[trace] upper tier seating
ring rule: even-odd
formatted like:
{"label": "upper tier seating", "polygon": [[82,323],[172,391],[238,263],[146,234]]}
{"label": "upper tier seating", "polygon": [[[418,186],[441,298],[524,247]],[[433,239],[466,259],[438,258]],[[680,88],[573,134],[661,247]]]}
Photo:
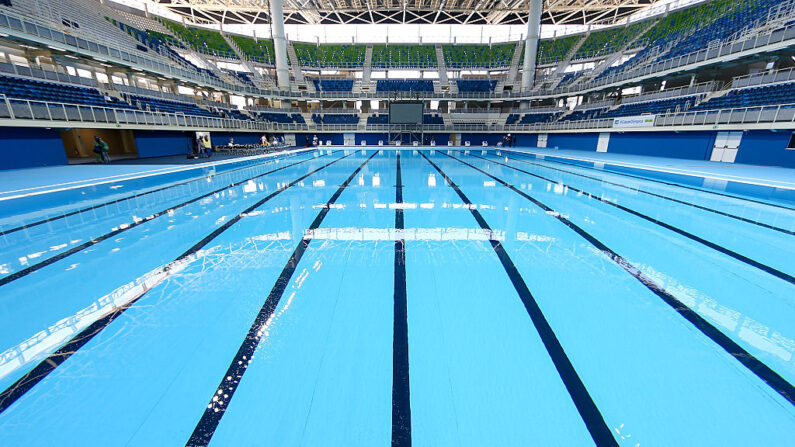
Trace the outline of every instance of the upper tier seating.
{"label": "upper tier seating", "polygon": [[476,67],[502,67],[509,66],[513,57],[516,43],[504,43],[506,44],[484,45],[442,45],[445,62],[447,66],[455,68]]}
{"label": "upper tier seating", "polygon": [[698,105],[690,110],[704,110],[734,108],[751,107],[767,105],[790,105],[795,104],[795,83],[785,83],[783,84],[778,84],[733,90],[729,91],[726,95],[713,98]]}
{"label": "upper tier seating", "polygon": [[248,37],[236,35],[228,35],[231,39],[245,55],[250,60],[262,63],[271,64],[275,62],[275,54],[272,40],[258,39],[258,40]]}
{"label": "upper tier seating", "polygon": [[145,96],[135,95],[127,95],[128,99],[132,104],[136,104],[142,110],[147,110],[171,113],[182,113],[186,115],[201,116],[217,118],[220,116],[204,109],[193,103],[180,102]]}
{"label": "upper tier seating", "polygon": [[293,42],[293,47],[301,65],[308,67],[317,67],[321,68],[330,67],[362,67],[364,63],[366,46],[361,45],[328,44],[318,45],[309,43]]}
{"label": "upper tier seating", "polygon": [[[573,47],[582,37],[581,33],[580,35],[572,35],[551,39],[544,39],[539,41],[537,60],[538,64],[544,64],[555,63],[564,60]],[[524,46],[520,62],[524,62]]]}
{"label": "upper tier seating", "polygon": [[359,120],[359,116],[356,114],[327,114],[323,115],[319,114],[313,114],[312,117],[313,121],[318,124],[358,124]]}
{"label": "upper tier seating", "polygon": [[400,80],[389,79],[385,80],[377,80],[377,91],[424,91],[433,92],[433,82],[430,80],[410,79],[406,80]]}
{"label": "upper tier seating", "polygon": [[317,91],[324,91],[329,92],[333,91],[340,92],[348,92],[352,91],[354,81],[351,79],[312,79],[313,82]]}
{"label": "upper tier seating", "polygon": [[459,92],[469,92],[488,93],[493,92],[497,82],[496,80],[478,79],[459,79],[456,81]]}
{"label": "upper tier seating", "polygon": [[573,56],[573,60],[583,59],[607,55],[618,51],[625,45],[641,33],[647,25],[646,21],[625,26],[611,28],[592,32],[585,40],[581,46]]}
{"label": "upper tier seating", "polygon": [[162,23],[183,41],[199,52],[222,57],[236,59],[234,51],[227,43],[221,34],[217,31],[192,27],[187,27],[172,21],[161,19]]}
{"label": "upper tier seating", "polygon": [[434,45],[373,45],[372,66],[376,68],[404,67],[423,68],[437,67],[437,61],[435,49]]}

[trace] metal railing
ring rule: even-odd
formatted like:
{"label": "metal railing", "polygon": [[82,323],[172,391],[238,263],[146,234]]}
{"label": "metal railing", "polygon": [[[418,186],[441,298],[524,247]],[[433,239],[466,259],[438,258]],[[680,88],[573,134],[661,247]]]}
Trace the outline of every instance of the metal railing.
{"label": "metal railing", "polygon": [[[15,121],[24,120],[42,121],[48,124],[68,123],[69,127],[78,124],[109,124],[130,126],[175,127],[197,129],[216,129],[279,132],[311,131],[320,132],[387,132],[399,130],[400,126],[385,124],[350,123],[346,124],[282,123],[162,112],[146,111],[128,107],[112,107],[10,98],[0,94],[0,120],[13,120],[11,125],[18,125]],[[742,125],[766,123],[795,123],[795,104],[777,105],[665,113],[656,115],[654,127],[721,125],[732,124]],[[427,124],[420,126],[410,126],[412,130],[420,129],[426,132],[540,132],[552,130],[575,130],[613,128],[613,118],[595,118],[591,119],[544,123],[503,125],[495,123],[459,122],[451,125],[439,124]]]}
{"label": "metal railing", "polygon": [[680,126],[703,125],[738,124],[780,123],[785,122],[795,122],[795,104],[780,104],[782,105],[759,106],[712,110],[700,110],[656,115],[655,126]]}

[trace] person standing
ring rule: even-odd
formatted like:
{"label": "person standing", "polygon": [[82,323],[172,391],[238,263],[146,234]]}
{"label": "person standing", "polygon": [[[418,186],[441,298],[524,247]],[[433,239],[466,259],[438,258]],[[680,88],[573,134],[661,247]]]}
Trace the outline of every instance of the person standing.
{"label": "person standing", "polygon": [[94,152],[97,154],[97,161],[104,163],[110,163],[109,152],[109,147],[107,143],[102,140],[99,136],[95,136]]}
{"label": "person standing", "polygon": [[198,135],[197,135],[195,140],[196,152],[197,158],[201,158],[206,155],[205,152],[204,140],[202,136]]}
{"label": "person standing", "polygon": [[203,142],[206,154],[208,158],[211,158],[212,154],[212,148],[210,140],[208,136],[205,136]]}

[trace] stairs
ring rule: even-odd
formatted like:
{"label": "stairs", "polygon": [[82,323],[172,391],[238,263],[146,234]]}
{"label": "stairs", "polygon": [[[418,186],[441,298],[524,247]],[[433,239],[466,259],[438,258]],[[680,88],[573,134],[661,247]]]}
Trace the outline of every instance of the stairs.
{"label": "stairs", "polygon": [[516,82],[519,68],[519,64],[524,46],[524,42],[519,42],[516,46],[512,61],[508,71],[507,79],[507,83],[513,84]]}
{"label": "stairs", "polygon": [[362,80],[363,83],[369,83],[370,81],[372,69],[372,62],[373,46],[374,45],[370,44],[366,46],[366,48],[364,64]]}
{"label": "stairs", "polygon": [[288,57],[291,64],[292,70],[293,75],[297,83],[304,83],[305,81],[302,72],[300,63],[295,51],[294,47],[290,41],[286,41],[286,48]]}
{"label": "stairs", "polygon": [[449,84],[449,81],[446,67],[446,63],[441,45],[435,45],[435,50],[437,61],[439,80],[441,84]]}
{"label": "stairs", "polygon": [[233,50],[241,62],[241,65],[247,70],[252,73],[252,77],[256,84],[264,83],[264,80],[261,74],[256,69],[253,64],[246,56],[239,47],[234,41],[234,40],[228,37],[226,33],[221,33],[222,36],[227,43]]}
{"label": "stairs", "polygon": [[598,76],[622,57],[625,51],[632,47],[632,45],[644,35],[647,30],[656,25],[659,20],[652,20],[645,29],[640,32],[617,51],[610,55],[593,69],[589,76],[589,80]]}
{"label": "stairs", "polygon": [[563,60],[560,61],[556,67],[555,71],[550,83],[550,88],[553,89],[557,88],[565,75],[564,71],[571,62],[574,56],[582,46],[585,41],[590,35],[590,31],[588,31],[570,50],[566,55]]}

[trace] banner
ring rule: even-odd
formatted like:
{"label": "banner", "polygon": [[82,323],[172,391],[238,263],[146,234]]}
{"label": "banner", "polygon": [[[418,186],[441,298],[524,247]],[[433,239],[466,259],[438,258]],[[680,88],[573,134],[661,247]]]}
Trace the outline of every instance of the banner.
{"label": "banner", "polygon": [[623,128],[650,127],[654,126],[655,119],[656,115],[643,115],[641,116],[624,117],[618,118],[614,118],[613,125],[614,128]]}

